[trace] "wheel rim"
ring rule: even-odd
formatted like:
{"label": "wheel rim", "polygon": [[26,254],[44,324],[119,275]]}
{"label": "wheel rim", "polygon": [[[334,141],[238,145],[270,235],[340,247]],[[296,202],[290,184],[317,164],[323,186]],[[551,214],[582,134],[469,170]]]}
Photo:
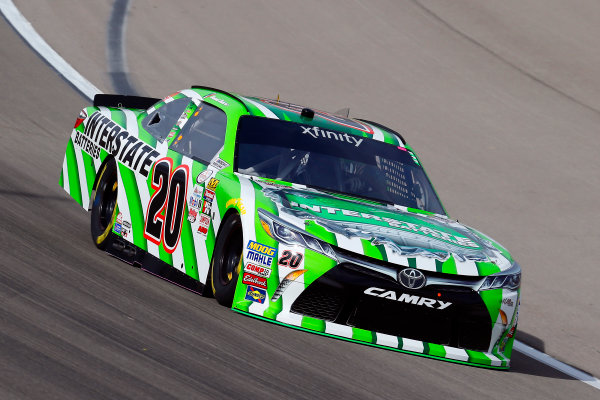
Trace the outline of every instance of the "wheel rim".
{"label": "wheel rim", "polygon": [[102,230],[104,230],[111,224],[116,205],[118,184],[117,185],[116,177],[110,177],[112,178],[103,183],[102,187],[100,189],[101,195],[100,199],[99,210],[99,219],[100,225]]}
{"label": "wheel rim", "polygon": [[239,272],[241,268],[242,258],[242,233],[240,228],[230,235],[225,247],[220,272],[221,272],[219,278],[222,284],[225,285],[229,284]]}

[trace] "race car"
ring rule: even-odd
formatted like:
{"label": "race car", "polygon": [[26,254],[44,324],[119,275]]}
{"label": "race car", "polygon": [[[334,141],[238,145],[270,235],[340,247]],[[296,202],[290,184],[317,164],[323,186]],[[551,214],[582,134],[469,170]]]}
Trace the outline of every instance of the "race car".
{"label": "race car", "polygon": [[96,95],[93,106],[82,109],[69,138],[59,183],[91,216],[91,235],[96,246],[125,261],[215,300],[239,313],[291,327],[364,344],[459,363],[498,369],[509,369],[520,304],[521,268],[501,245],[477,231],[448,217],[417,155],[398,132],[377,123],[321,111],[276,100],[241,95],[207,87],[194,86],[160,99],[114,95]]}

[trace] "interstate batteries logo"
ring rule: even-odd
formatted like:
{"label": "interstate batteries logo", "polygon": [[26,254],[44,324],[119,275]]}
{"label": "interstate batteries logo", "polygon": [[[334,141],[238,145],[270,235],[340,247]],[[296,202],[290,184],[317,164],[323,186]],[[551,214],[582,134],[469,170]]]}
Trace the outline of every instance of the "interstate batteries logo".
{"label": "interstate batteries logo", "polygon": [[159,153],[150,146],[140,140],[100,113],[96,112],[90,116],[86,125],[83,133],[77,132],[73,142],[78,145],[86,152],[96,159],[100,156],[100,147],[114,156],[118,161],[147,178],[150,167],[154,162]]}

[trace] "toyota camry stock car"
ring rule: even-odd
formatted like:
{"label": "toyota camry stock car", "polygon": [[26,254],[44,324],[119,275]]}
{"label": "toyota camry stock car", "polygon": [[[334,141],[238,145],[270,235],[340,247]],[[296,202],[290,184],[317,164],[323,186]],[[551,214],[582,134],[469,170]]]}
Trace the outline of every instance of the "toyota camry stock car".
{"label": "toyota camry stock car", "polygon": [[520,267],[502,246],[483,234],[448,217],[416,154],[398,132],[373,122],[341,116],[274,100],[243,96],[196,85],[161,99],[113,95],[96,95],[93,107],[84,108],[77,118],[66,151],[59,184],[86,210],[91,210],[91,234],[96,246],[119,258],[216,300],[240,313],[308,331],[403,352],[461,363],[500,369],[509,367],[520,302]]}

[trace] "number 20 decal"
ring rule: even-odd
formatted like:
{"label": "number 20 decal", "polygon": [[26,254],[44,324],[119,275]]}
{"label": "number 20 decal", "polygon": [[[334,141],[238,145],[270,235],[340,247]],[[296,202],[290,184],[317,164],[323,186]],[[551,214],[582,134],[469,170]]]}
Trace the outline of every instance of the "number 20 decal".
{"label": "number 20 decal", "polygon": [[293,269],[298,268],[304,256],[300,253],[293,253],[289,250],[285,250],[280,258],[278,262],[278,264],[284,266],[288,266]]}
{"label": "number 20 decal", "polygon": [[146,214],[144,237],[159,246],[162,241],[165,251],[172,254],[180,239],[187,194],[187,182],[190,168],[186,165],[180,165],[171,172],[173,162],[171,158],[164,158],[157,161],[153,168],[151,186],[155,191],[149,202]]}

